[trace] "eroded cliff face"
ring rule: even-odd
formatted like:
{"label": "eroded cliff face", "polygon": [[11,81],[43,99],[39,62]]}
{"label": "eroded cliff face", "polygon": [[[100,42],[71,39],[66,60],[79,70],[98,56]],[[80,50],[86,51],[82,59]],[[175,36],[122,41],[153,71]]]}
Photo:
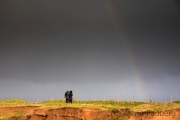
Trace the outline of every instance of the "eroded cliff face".
{"label": "eroded cliff face", "polygon": [[50,109],[46,109],[38,108],[40,109],[35,109],[33,114],[31,115],[27,114],[26,116],[29,116],[28,120],[102,120],[119,119],[121,118],[128,119],[130,118],[130,113],[128,109],[120,110],[115,109],[111,110],[104,110],[92,108],[64,108]]}
{"label": "eroded cliff face", "polygon": [[155,113],[148,111],[150,112],[133,113],[128,110],[130,109],[125,109],[117,110],[119,109],[108,110],[104,110],[93,108],[52,108],[36,106],[25,106],[23,107],[1,107],[0,110],[0,119],[2,120],[1,116],[3,114],[7,115],[9,120],[180,120],[180,110],[175,110],[163,111],[165,112],[160,111]]}

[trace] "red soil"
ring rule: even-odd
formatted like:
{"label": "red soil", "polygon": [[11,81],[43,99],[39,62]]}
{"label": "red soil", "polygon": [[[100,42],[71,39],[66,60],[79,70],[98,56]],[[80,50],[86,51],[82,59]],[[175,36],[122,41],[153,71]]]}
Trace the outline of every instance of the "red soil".
{"label": "red soil", "polygon": [[[154,113],[150,112],[136,113],[132,114],[128,109],[124,109],[118,110],[119,109],[108,110],[104,110],[92,108],[49,108],[34,106],[23,106],[19,107],[0,107],[0,115],[4,115],[13,116],[8,119],[11,120],[122,120],[120,119],[127,120],[180,120],[180,110],[173,110],[164,112],[160,112]],[[18,118],[14,116],[13,115],[19,112],[23,112],[26,113],[26,114]]]}

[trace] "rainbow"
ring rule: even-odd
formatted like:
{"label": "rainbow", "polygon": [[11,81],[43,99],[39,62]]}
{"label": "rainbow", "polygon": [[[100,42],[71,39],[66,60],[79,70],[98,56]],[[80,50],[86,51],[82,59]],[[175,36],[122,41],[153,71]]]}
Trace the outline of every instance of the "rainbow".
{"label": "rainbow", "polygon": [[131,69],[131,73],[133,77],[132,81],[132,85],[135,85],[131,87],[134,87],[136,94],[135,96],[141,97],[146,94],[143,93],[144,89],[145,91],[144,87],[143,80],[141,75],[138,69],[137,63],[130,44],[129,43],[128,38],[123,28],[123,26],[120,16],[117,12],[116,7],[113,2],[114,1],[109,0],[105,0],[103,3],[107,10],[107,12],[109,15],[113,20],[115,26],[119,34],[122,39],[121,40],[124,47],[124,50],[127,56],[126,56],[129,63],[129,65]]}

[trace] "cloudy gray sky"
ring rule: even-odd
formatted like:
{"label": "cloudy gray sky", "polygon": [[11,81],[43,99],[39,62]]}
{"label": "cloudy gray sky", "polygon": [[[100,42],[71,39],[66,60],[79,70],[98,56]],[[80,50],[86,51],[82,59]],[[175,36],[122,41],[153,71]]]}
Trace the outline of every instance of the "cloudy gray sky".
{"label": "cloudy gray sky", "polygon": [[89,1],[79,0],[73,0],[51,1],[45,0],[41,1],[33,0],[19,0],[15,1],[7,0],[1,0],[0,5],[0,95],[1,99],[17,99],[22,96],[24,100],[31,101],[35,101],[39,95],[41,100],[49,100],[53,95],[55,99],[63,99],[64,92],[67,90],[73,90],[74,94],[74,99],[86,100],[90,99],[110,99],[117,100],[119,96],[121,100],[131,100],[132,96],[138,101],[149,101],[149,95],[153,96],[153,101],[169,101],[172,94],[174,100],[180,100],[179,90],[180,78],[180,41],[180,5],[178,0],[140,0],[136,1],[132,0],[122,0],[118,1],[112,0],[93,0]]}

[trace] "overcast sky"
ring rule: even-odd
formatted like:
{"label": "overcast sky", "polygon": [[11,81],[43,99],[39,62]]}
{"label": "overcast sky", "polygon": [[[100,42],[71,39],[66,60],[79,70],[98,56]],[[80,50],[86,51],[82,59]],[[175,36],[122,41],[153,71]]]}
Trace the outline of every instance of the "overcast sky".
{"label": "overcast sky", "polygon": [[178,0],[121,0],[117,1],[111,0],[65,0],[51,1],[45,0],[41,1],[35,0],[18,0],[14,1],[10,0],[1,0],[0,3],[0,95],[1,99],[17,99],[21,97],[25,100],[30,101],[35,101],[39,95],[41,100],[49,100],[52,96],[56,99],[62,99],[66,90],[73,90],[74,95],[74,99],[86,100],[91,99],[97,99],[101,100],[103,98],[117,100],[119,96],[121,100],[131,101],[133,95],[136,101],[149,101],[150,94],[154,101],[169,101],[172,94],[174,100],[180,100],[179,88],[180,80],[180,5]]}

